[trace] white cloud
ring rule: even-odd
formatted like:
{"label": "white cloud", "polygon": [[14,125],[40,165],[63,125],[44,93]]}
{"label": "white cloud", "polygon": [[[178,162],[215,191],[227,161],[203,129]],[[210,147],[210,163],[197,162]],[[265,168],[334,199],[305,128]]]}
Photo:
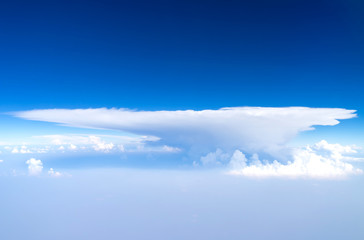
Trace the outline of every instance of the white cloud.
{"label": "white cloud", "polygon": [[51,147],[47,146],[44,148],[36,148],[33,150],[37,153],[48,153],[50,149],[50,148]]}
{"label": "white cloud", "polygon": [[218,148],[215,152],[211,152],[206,155],[201,157],[200,160],[203,166],[213,167],[217,166],[221,166],[228,161],[228,160],[230,156],[229,154],[225,153],[220,149]]}
{"label": "white cloud", "polygon": [[4,161],[0,159],[0,163],[2,163]]}
{"label": "white cloud", "polygon": [[63,176],[62,173],[56,171],[52,168],[50,168],[49,172],[48,170],[48,175],[52,177],[59,177]]}
{"label": "white cloud", "polygon": [[276,160],[271,163],[262,163],[256,155],[255,155],[253,160],[249,163],[244,154],[237,149],[230,161],[229,168],[231,169],[229,173],[235,175],[239,175],[253,177],[289,177],[294,178],[298,177],[313,178],[340,178],[355,174],[361,174],[363,171],[354,167],[352,164],[348,163],[348,161],[358,160],[358,158],[342,155],[356,152],[355,147],[349,146],[344,146],[337,144],[330,144],[325,141],[322,141],[312,146],[308,146],[304,148],[296,148],[292,153],[292,160],[285,164],[277,161]]}
{"label": "white cloud", "polygon": [[36,142],[39,144],[47,144],[51,143],[51,145],[55,145],[59,146],[72,144],[77,145],[91,145],[96,143],[94,142],[107,142],[105,141],[111,142],[114,144],[137,144],[150,141],[156,141],[160,138],[154,138],[146,136],[129,136],[107,135],[100,135],[78,134],[66,134],[62,135],[58,135],[51,135],[33,136],[32,139],[35,140],[30,142]]}
{"label": "white cloud", "polygon": [[77,146],[73,144],[69,144],[68,149],[72,150],[76,150],[77,148]]}
{"label": "white cloud", "polygon": [[[335,160],[356,161],[361,161],[364,159],[350,156],[351,155],[357,153],[360,148],[354,145],[350,146],[345,146],[338,144],[329,144],[327,141],[323,140],[319,142],[310,147],[309,145],[307,148],[318,153],[323,156],[328,157]],[[350,155],[348,156],[344,156],[346,155]]]}
{"label": "white cloud", "polygon": [[169,145],[163,145],[161,150],[163,151],[161,152],[180,152],[181,150],[180,148],[168,146]]}
{"label": "white cloud", "polygon": [[247,165],[247,161],[248,161],[245,155],[240,151],[239,150],[235,150],[228,165],[230,169],[244,169]]}
{"label": "white cloud", "polygon": [[247,153],[265,152],[275,157],[279,157],[285,148],[285,144],[293,138],[300,132],[310,130],[317,125],[330,126],[338,124],[340,119],[348,119],[356,116],[353,110],[334,108],[315,108],[297,107],[275,108],[247,107],[237,107],[235,108],[224,108],[217,110],[208,110],[196,111],[192,110],[180,111],[135,111],[124,109],[76,109],[72,110],[66,109],[33,110],[13,113],[15,116],[26,119],[59,123],[59,124],[76,127],[119,130],[141,135],[154,136],[160,139],[161,143],[173,147],[189,149],[199,155],[204,154],[218,148],[228,152],[236,149],[240,149]]}
{"label": "white cloud", "polygon": [[93,136],[89,136],[90,140],[94,145],[93,144],[93,149],[96,151],[101,151],[108,152],[114,148],[114,144],[112,143],[106,143],[106,142],[101,140],[100,137]]}
{"label": "white cloud", "polygon": [[34,158],[32,158],[26,161],[27,166],[28,164],[28,169],[29,175],[33,176],[40,175],[43,169],[43,165],[41,160],[38,160]]}
{"label": "white cloud", "polygon": [[14,147],[11,152],[12,153],[19,153],[19,151],[17,147]]}
{"label": "white cloud", "polygon": [[[361,160],[350,155],[357,153],[357,148],[353,146],[344,146],[337,144],[330,144],[325,141],[304,148],[290,149],[285,145],[301,132],[314,129],[314,126],[332,126],[338,124],[340,120],[356,117],[355,111],[337,108],[316,108],[296,107],[274,108],[248,107],[238,107],[234,108],[224,108],[217,110],[187,111],[135,111],[124,109],[58,109],[25,111],[13,113],[18,117],[31,120],[53,122],[68,126],[87,128],[118,130],[140,135],[134,138],[135,144],[133,149],[127,151],[157,151],[176,152],[187,149],[189,156],[198,156],[200,161],[194,161],[193,166],[229,166],[231,174],[261,177],[300,177],[331,178],[344,177],[348,175],[361,173],[361,170],[355,168],[350,162]],[[81,144],[90,144],[94,150],[107,152],[113,150],[126,151],[129,143],[122,142],[108,141],[97,136],[80,136],[76,139],[71,136],[57,135],[54,139],[53,143],[61,146],[75,144],[75,139]],[[147,141],[160,141],[159,147],[145,145]],[[258,155],[268,157],[277,161],[260,161]]]}
{"label": "white cloud", "polygon": [[27,147],[23,145],[22,147],[21,145],[20,152],[20,153],[24,154],[29,153],[33,153],[28,149],[27,148]]}
{"label": "white cloud", "polygon": [[121,145],[117,145],[117,149],[118,148],[120,152],[125,152],[125,149],[124,145],[120,144]]}
{"label": "white cloud", "polygon": [[40,146],[44,144],[51,144],[47,150],[60,151],[64,152],[68,149],[69,150],[90,150],[107,153],[110,152],[125,152],[129,151],[134,152],[139,149],[143,149],[143,151],[155,151],[176,152],[177,148],[166,146],[157,146],[148,148],[144,148],[144,145],[149,142],[154,142],[159,140],[159,138],[146,136],[128,136],[106,135],[98,135],[76,134],[70,134],[66,135],[51,135],[35,136],[31,138]]}
{"label": "white cloud", "polygon": [[82,151],[87,152],[93,151],[107,153],[114,152],[112,153],[129,152],[159,152],[174,153],[182,151],[179,148],[161,144],[149,144],[158,141],[160,138],[149,136],[130,136],[108,135],[69,134],[66,134],[64,135],[51,135],[35,136],[25,139],[28,141],[22,143],[22,145],[18,144],[2,147],[6,153],[11,153],[16,154],[23,153],[37,153],[41,154],[50,153],[75,151],[82,152]]}
{"label": "white cloud", "polygon": [[23,146],[25,145],[21,146],[18,148],[19,147],[14,147],[11,152],[12,153],[16,154],[19,153],[23,154],[32,153],[27,147],[28,146]]}

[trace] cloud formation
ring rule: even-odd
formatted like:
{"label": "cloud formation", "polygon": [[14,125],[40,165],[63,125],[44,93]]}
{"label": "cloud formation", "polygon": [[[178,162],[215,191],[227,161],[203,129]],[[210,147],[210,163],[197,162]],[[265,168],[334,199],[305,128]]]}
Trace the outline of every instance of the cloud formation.
{"label": "cloud formation", "polygon": [[[154,150],[178,152],[184,150],[191,156],[196,156],[193,166],[218,167],[228,167],[230,174],[257,177],[292,177],[331,178],[344,177],[348,175],[362,173],[361,169],[357,169],[349,162],[361,160],[349,155],[356,153],[356,148],[352,146],[344,146],[337,144],[332,144],[322,141],[312,146],[292,149],[285,145],[300,132],[311,130],[316,126],[332,126],[338,124],[340,120],[356,117],[355,111],[337,108],[318,108],[296,107],[273,108],[251,107],[238,107],[197,111],[192,110],[178,111],[135,111],[124,109],[55,109],[26,111],[13,113],[16,117],[32,120],[52,122],[67,126],[87,128],[118,130],[135,134],[151,139],[151,146],[158,141],[159,147],[154,146]],[[115,149],[125,150],[124,143],[119,146],[96,136],[79,137],[82,143],[92,144],[92,148],[96,151],[108,152]],[[67,137],[55,135],[49,138],[62,149],[64,144],[73,144]],[[136,149],[140,152],[151,147],[144,144],[138,144]],[[259,157],[263,157],[263,162]]]}
{"label": "cloud formation", "polygon": [[156,142],[160,138],[144,136],[128,136],[106,135],[71,134],[59,135],[52,135],[34,136],[26,139],[22,139],[22,144],[0,146],[0,150],[4,150],[4,153],[19,154],[43,154],[50,153],[83,152],[119,153],[124,152],[159,152],[172,153],[179,152],[181,149],[172,146],[157,144],[150,145],[149,143]]}
{"label": "cloud formation", "polygon": [[93,149],[96,151],[101,151],[108,152],[113,149],[115,145],[111,142],[110,143],[106,143],[106,142],[100,139],[100,137],[92,136],[90,136],[90,140],[94,145],[93,144]]}
{"label": "cloud formation", "polygon": [[50,168],[49,172],[48,170],[48,175],[52,177],[62,177],[63,176],[62,173],[59,172],[54,170],[53,168]]}
{"label": "cloud formation", "polygon": [[198,154],[210,152],[218,148],[228,151],[238,149],[248,153],[265,152],[274,156],[279,156],[286,143],[296,136],[300,132],[310,130],[316,125],[331,126],[338,124],[338,120],[356,117],[355,111],[337,108],[318,108],[296,107],[273,108],[251,107],[236,107],[234,108],[224,108],[216,110],[208,110],[196,111],[192,110],[176,111],[136,111],[125,109],[108,109],[104,108],[94,109],[52,109],[15,112],[15,116],[25,119],[58,123],[63,125],[75,127],[118,130],[135,134],[153,136],[159,138],[160,142],[167,145],[194,151]]}
{"label": "cloud formation", "polygon": [[349,161],[359,161],[364,159],[345,155],[346,154],[356,153],[357,146],[343,146],[339,144],[330,144],[323,140],[312,146],[307,146],[303,148],[295,148],[292,154],[293,160],[285,164],[277,161],[262,163],[257,155],[253,156],[252,160],[248,160],[244,154],[240,151],[236,150],[233,155],[228,166],[230,169],[229,174],[253,177],[286,177],[295,178],[299,177],[310,178],[341,178],[350,175],[361,174],[363,171],[354,167]]}
{"label": "cloud formation", "polygon": [[29,175],[34,176],[40,175],[42,172],[43,168],[43,164],[41,160],[38,160],[34,158],[32,158],[28,160],[27,159],[26,163],[28,166],[28,171]]}
{"label": "cloud formation", "polygon": [[26,147],[28,146],[23,146],[25,145],[21,146],[20,146],[18,150],[18,147],[14,147],[11,152],[12,153],[19,153],[24,154],[33,153]]}

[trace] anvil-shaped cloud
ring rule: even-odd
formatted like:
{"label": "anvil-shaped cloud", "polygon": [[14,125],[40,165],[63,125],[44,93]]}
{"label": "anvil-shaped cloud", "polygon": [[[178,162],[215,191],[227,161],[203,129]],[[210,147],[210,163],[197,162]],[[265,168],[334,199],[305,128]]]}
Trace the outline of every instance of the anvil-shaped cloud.
{"label": "anvil-shaped cloud", "polygon": [[24,111],[12,113],[17,117],[32,120],[52,122],[74,127],[108,129],[119,130],[137,134],[156,136],[165,144],[182,148],[200,154],[215,150],[219,148],[225,151],[231,151],[238,149],[246,153],[267,153],[275,157],[285,144],[293,138],[300,132],[313,129],[314,125],[330,126],[338,124],[338,120],[356,117],[355,110],[336,108],[283,107],[279,108],[249,107],[233,107],[214,110],[203,110],[199,111],[191,110],[165,111],[137,111],[125,109],[108,109],[104,108],[92,109],[51,109]]}

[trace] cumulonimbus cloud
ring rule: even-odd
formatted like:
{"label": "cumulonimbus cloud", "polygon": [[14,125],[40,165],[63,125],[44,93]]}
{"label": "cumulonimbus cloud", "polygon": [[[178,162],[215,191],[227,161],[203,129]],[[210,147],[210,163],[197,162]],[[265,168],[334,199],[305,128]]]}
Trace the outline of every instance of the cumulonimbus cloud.
{"label": "cumulonimbus cloud", "polygon": [[159,138],[166,144],[194,150],[198,149],[205,153],[217,148],[228,150],[239,149],[245,152],[251,153],[264,151],[272,154],[293,138],[300,132],[312,129],[314,125],[330,126],[338,124],[340,120],[356,117],[355,110],[350,110],[338,108],[319,108],[297,107],[268,108],[258,107],[235,107],[233,108],[223,108],[216,110],[205,110],[197,111],[191,110],[169,111],[136,111],[125,109],[108,109],[104,108],[92,109],[51,109],[24,111],[12,113],[17,117],[32,120],[52,122],[74,127],[108,129],[119,130],[137,134],[155,136]]}
{"label": "cumulonimbus cloud", "polygon": [[[14,112],[14,116],[24,119],[57,123],[63,125],[75,127],[118,130],[135,134],[148,136],[157,139],[160,143],[186,150],[191,156],[195,154],[203,166],[233,166],[231,173],[246,176],[279,176],[332,177],[360,173],[350,164],[345,162],[345,158],[342,146],[326,144],[326,148],[321,148],[315,152],[311,150],[296,150],[292,152],[285,144],[301,132],[314,129],[314,126],[332,126],[338,124],[340,120],[356,117],[355,110],[350,110],[339,108],[319,108],[297,107],[268,108],[260,107],[235,107],[215,110],[203,110],[199,111],[191,110],[167,111],[136,111],[125,109],[108,109],[104,108],[92,109],[51,109]],[[263,163],[259,161],[258,156],[268,155],[277,161]],[[250,162],[246,161],[245,154],[252,156]],[[289,159],[284,159],[284,154],[289,155]],[[200,165],[195,160],[194,165]],[[332,155],[326,155],[328,151]],[[230,162],[228,156],[232,156]]]}

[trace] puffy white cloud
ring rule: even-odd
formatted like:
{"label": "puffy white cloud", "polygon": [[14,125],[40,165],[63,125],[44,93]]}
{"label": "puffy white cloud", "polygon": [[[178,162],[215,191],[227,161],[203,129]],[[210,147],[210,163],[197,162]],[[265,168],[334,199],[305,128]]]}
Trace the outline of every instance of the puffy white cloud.
{"label": "puffy white cloud", "polygon": [[0,163],[2,163],[4,161],[0,159]]}
{"label": "puffy white cloud", "polygon": [[26,147],[28,146],[23,146],[25,145],[21,146],[18,148],[19,147],[14,147],[11,152],[12,153],[16,154],[17,153],[25,154],[30,153],[32,153],[32,151],[31,151]]}
{"label": "puffy white cloud", "polygon": [[355,174],[361,174],[363,171],[354,167],[352,164],[348,163],[348,161],[358,161],[360,158],[342,155],[356,152],[356,147],[350,146],[344,146],[337,144],[330,144],[325,141],[322,141],[312,146],[308,146],[304,148],[296,148],[292,153],[292,160],[285,164],[277,161],[262,163],[256,155],[252,157],[252,161],[249,163],[244,154],[237,149],[230,161],[229,167],[230,169],[229,174],[253,177],[289,177],[294,178],[298,177],[311,178],[340,178]]}
{"label": "puffy white cloud", "polygon": [[230,169],[244,169],[247,165],[247,161],[248,161],[246,157],[241,151],[237,150],[235,150],[228,165]]}
{"label": "puffy white cloud", "polygon": [[325,126],[338,124],[340,119],[348,119],[356,116],[354,110],[334,108],[316,108],[296,107],[274,108],[250,107],[236,107],[234,108],[224,108],[217,110],[208,110],[196,111],[192,110],[178,111],[135,111],[124,109],[76,109],[72,110],[66,109],[33,110],[13,113],[15,116],[26,119],[59,123],[59,124],[76,127],[119,130],[141,135],[156,136],[163,144],[180,148],[186,148],[199,154],[204,154],[218,148],[228,151],[240,149],[247,153],[265,152],[276,157],[282,154],[282,149],[285,149],[285,144],[293,138],[300,132],[312,129],[316,124]]}
{"label": "puffy white cloud", "polygon": [[52,177],[59,177],[63,176],[62,173],[56,171],[52,168],[50,168],[49,172],[48,170],[48,175]]}
{"label": "puffy white cloud", "polygon": [[226,163],[229,159],[230,155],[226,153],[224,153],[219,147],[215,152],[211,152],[206,155],[201,157],[200,160],[203,166],[213,167],[217,166],[221,166]]}
{"label": "puffy white cloud", "polygon": [[20,151],[20,153],[24,154],[29,153],[33,153],[26,147],[28,146],[21,146]]}
{"label": "puffy white cloud", "polygon": [[19,151],[17,147],[14,147],[11,152],[12,153],[19,153]]}
{"label": "puffy white cloud", "polygon": [[[360,148],[354,145],[350,146],[345,146],[338,144],[329,144],[327,141],[323,140],[319,142],[310,147],[309,145],[307,148],[318,153],[323,156],[328,157],[335,160],[356,161],[360,161],[364,159],[363,158],[359,158],[350,156],[350,155],[357,153]],[[349,156],[345,156],[345,155],[349,155]]]}
{"label": "puffy white cloud", "polygon": [[73,144],[69,144],[68,149],[72,150],[76,150],[77,148],[77,146]]}
{"label": "puffy white cloud", "polygon": [[34,158],[32,158],[26,161],[27,166],[28,164],[28,169],[29,175],[33,176],[40,175],[43,169],[43,164],[41,160],[38,160]]}
{"label": "puffy white cloud", "polygon": [[114,148],[114,144],[112,143],[106,143],[106,142],[101,140],[100,137],[93,136],[89,136],[90,140],[94,145],[93,144],[93,149],[96,151],[101,151],[108,152]]}

